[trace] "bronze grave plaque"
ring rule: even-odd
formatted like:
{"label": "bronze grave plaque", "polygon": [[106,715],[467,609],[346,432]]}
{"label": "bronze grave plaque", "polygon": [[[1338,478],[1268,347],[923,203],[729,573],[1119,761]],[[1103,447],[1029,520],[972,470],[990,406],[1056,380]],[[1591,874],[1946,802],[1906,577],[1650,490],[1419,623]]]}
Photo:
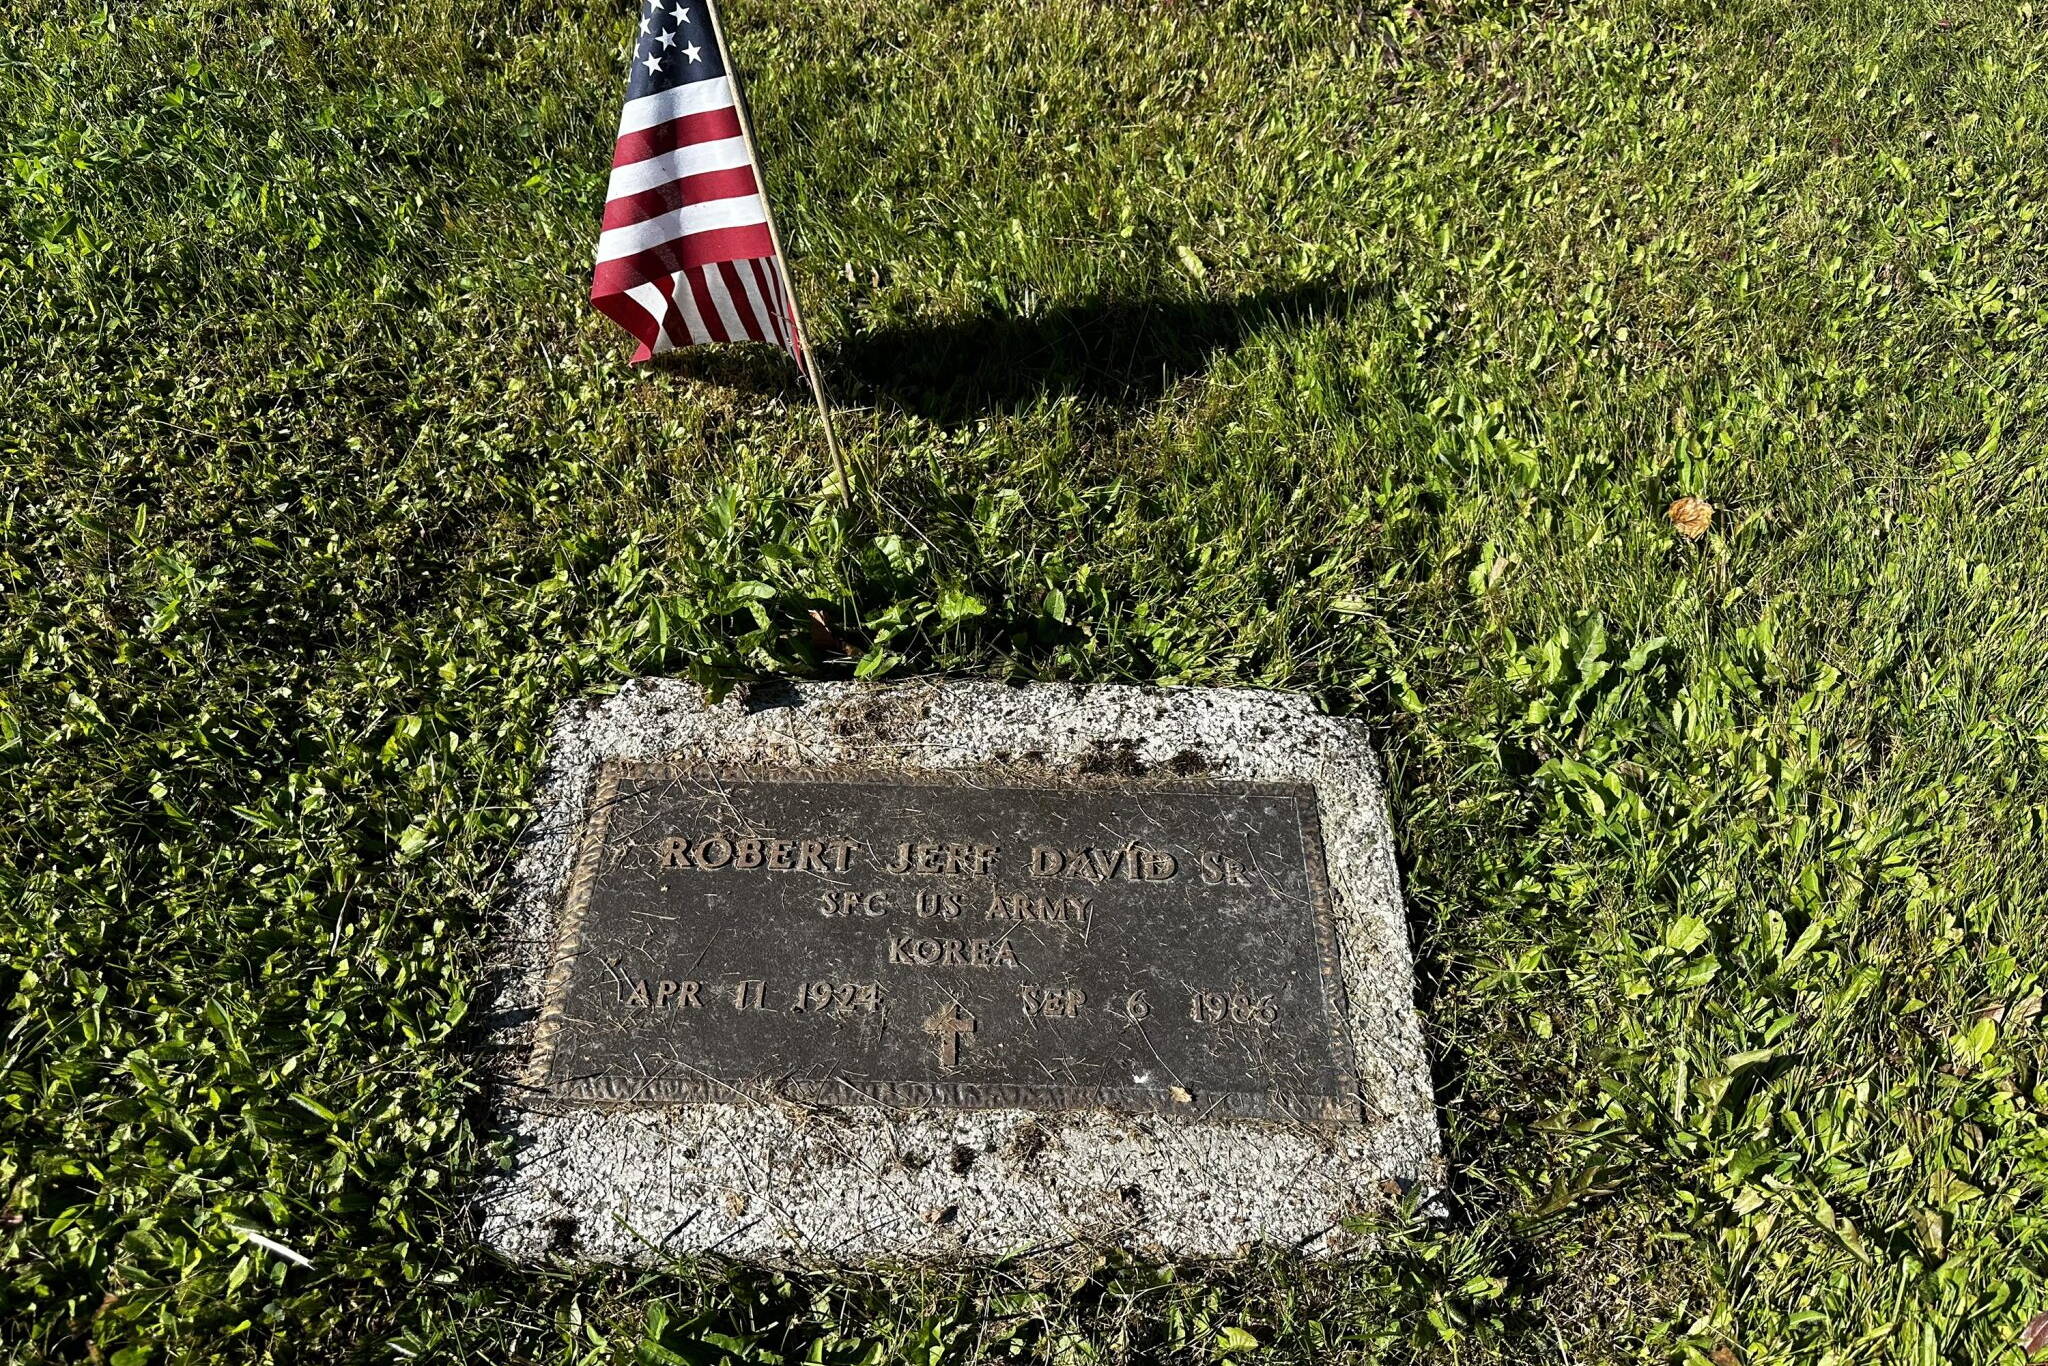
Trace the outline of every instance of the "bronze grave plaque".
{"label": "bronze grave plaque", "polygon": [[800,1103],[898,1106],[1075,1108],[1332,1121],[1364,1119],[1353,1069],[1315,795],[1308,785],[1167,780],[1042,780],[1009,774],[846,773],[612,762],[598,770],[545,990],[528,1080],[550,1102],[646,1105],[778,1097]]}

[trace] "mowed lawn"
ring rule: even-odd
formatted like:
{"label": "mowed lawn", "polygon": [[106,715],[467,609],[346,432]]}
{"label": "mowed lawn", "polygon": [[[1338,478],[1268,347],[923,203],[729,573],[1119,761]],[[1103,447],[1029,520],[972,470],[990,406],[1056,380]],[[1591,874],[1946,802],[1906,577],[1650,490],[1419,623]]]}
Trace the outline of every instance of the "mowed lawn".
{"label": "mowed lawn", "polygon": [[[730,0],[784,229],[870,496],[838,507],[807,398],[771,352],[698,353],[643,370],[584,300],[633,6],[596,2],[60,1],[6,6],[0,70],[0,1358],[10,1362],[1604,1362],[2023,1362],[2048,1310],[2048,1085],[2042,1074],[2048,917],[2048,14],[2036,0],[1595,0],[1581,4]],[[778,1276],[706,1263],[653,1274],[498,1266],[471,1241],[474,1194],[506,1158],[467,1055],[484,1005],[481,957],[557,706],[648,672],[734,680],[857,673],[1282,687],[1373,723],[1390,773],[1453,1180],[1448,1221],[1388,1227],[1376,1262],[1329,1269],[1270,1254],[1237,1265]],[[1663,516],[1681,494],[1719,509],[1696,544]]]}

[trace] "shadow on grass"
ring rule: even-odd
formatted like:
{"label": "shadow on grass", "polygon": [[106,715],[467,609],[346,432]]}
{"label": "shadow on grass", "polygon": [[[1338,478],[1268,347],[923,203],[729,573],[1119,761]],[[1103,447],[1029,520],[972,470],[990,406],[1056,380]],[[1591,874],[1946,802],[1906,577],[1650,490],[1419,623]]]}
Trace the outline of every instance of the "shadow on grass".
{"label": "shadow on grass", "polygon": [[1317,283],[1217,300],[1106,300],[1056,307],[1028,317],[995,313],[897,325],[846,338],[828,360],[828,369],[857,401],[889,404],[944,424],[1015,409],[1044,397],[1068,395],[1114,407],[1135,408],[1155,402],[1173,383],[1202,371],[1257,332],[1348,312],[1363,291]]}
{"label": "shadow on grass", "polygon": [[[1069,396],[1125,411],[1154,403],[1173,383],[1200,372],[1259,332],[1344,314],[1365,298],[1385,295],[1379,286],[1345,288],[1316,283],[1215,300],[1108,299],[1058,307],[1030,316],[988,312],[962,317],[897,324],[849,336],[824,355],[827,384],[837,399],[900,409],[946,425],[1019,408],[1046,397]],[[778,352],[765,346],[689,347],[663,356],[654,364],[683,377],[800,402],[805,394],[801,380]]]}

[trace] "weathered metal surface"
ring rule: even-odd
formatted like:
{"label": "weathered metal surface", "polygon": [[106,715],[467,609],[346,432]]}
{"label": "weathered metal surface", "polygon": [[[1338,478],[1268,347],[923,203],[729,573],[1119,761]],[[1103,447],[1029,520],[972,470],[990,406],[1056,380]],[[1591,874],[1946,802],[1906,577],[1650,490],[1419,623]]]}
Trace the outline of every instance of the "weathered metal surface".
{"label": "weathered metal surface", "polygon": [[1114,1110],[1332,1121],[1361,1120],[1314,791],[1306,785],[1137,779],[1076,780],[700,768],[614,761],[600,768],[560,926],[527,1080],[553,1102],[652,1105],[773,1096],[801,1103]]}

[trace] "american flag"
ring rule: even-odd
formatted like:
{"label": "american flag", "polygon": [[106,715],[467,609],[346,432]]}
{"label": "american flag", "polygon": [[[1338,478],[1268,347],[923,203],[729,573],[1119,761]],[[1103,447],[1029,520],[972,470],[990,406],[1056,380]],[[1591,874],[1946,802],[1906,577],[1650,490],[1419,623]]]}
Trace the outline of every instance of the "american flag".
{"label": "american flag", "polygon": [[747,340],[777,343],[804,365],[803,348],[777,253],[762,190],[707,0],[644,0],[608,190],[591,295],[594,305],[639,340],[635,363],[681,346]]}

